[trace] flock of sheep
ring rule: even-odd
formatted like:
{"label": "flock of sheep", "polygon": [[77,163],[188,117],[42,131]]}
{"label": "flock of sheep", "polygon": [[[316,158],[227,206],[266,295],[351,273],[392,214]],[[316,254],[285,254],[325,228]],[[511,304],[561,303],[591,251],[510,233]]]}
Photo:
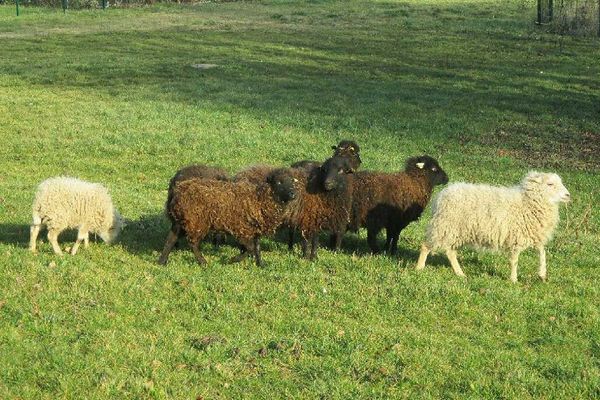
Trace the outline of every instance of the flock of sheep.
{"label": "flock of sheep", "polygon": [[[293,249],[295,232],[299,232],[303,258],[314,259],[317,255],[320,232],[330,232],[330,248],[339,249],[344,233],[363,227],[367,229],[367,242],[372,252],[378,252],[377,234],[386,228],[385,252],[395,254],[400,233],[408,224],[418,219],[431,199],[434,186],[448,184],[448,176],[434,158],[425,155],[408,158],[403,171],[391,173],[358,170],[361,164],[360,149],[355,141],[344,140],[332,147],[334,154],[323,162],[304,160],[283,168],[260,165],[248,167],[232,177],[223,169],[204,165],[192,165],[179,170],[169,183],[166,213],[172,225],[158,263],[166,264],[170,253],[180,237],[186,238],[198,263],[206,264],[199,243],[209,235],[218,243],[222,234],[232,235],[240,245],[241,253],[230,261],[235,263],[253,255],[257,265],[261,265],[260,238],[282,228],[289,229],[289,248]],[[520,252],[531,247],[538,248],[540,260],[538,275],[546,280],[545,245],[551,238],[559,219],[558,206],[560,202],[569,202],[570,195],[557,174],[531,171],[515,187],[497,187],[478,184],[454,183],[441,190],[432,202],[432,216],[416,267],[423,269],[429,252],[439,250],[445,252],[455,273],[460,276],[464,274],[457,260],[457,249],[465,246],[510,251],[511,281],[517,282],[517,265]],[[33,204],[33,223],[30,230],[30,250],[36,252],[36,241],[42,225],[47,227],[49,240],[56,254],[62,254],[58,241],[59,233],[68,228],[78,228],[77,239],[70,252],[75,255],[82,241],[88,247],[89,232],[97,233],[108,244],[118,236],[122,226],[122,218],[114,207],[107,189],[102,185],[65,177],[45,179],[39,186]]]}

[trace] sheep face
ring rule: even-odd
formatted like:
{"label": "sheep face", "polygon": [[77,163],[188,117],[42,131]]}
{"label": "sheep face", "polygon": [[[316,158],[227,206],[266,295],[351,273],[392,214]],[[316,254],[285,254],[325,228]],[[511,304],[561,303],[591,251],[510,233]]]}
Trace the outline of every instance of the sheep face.
{"label": "sheep face", "polygon": [[323,179],[323,186],[325,190],[330,191],[334,189],[342,189],[347,183],[344,174],[353,173],[355,169],[353,168],[351,160],[349,158],[341,156],[334,156],[324,162],[320,169]]}
{"label": "sheep face", "polygon": [[272,171],[267,177],[267,182],[271,187],[275,197],[284,203],[291,201],[297,197],[297,191],[298,179],[296,179],[288,169],[283,168]]}
{"label": "sheep face", "polygon": [[526,192],[527,193],[538,193],[550,202],[550,203],[555,204],[562,202],[570,202],[570,193],[563,184],[561,178],[557,174],[551,173],[542,173],[534,171],[530,171],[523,180],[522,185]]}
{"label": "sheep face", "polygon": [[108,244],[112,243],[116,239],[120,232],[124,224],[123,220],[121,216],[116,209],[113,213],[113,219],[112,223],[110,227],[107,231],[100,232],[100,236],[104,242]]}
{"label": "sheep face", "polygon": [[334,151],[334,156],[340,156],[347,157],[353,169],[355,170],[359,168],[362,162],[360,155],[360,148],[358,144],[354,141],[348,140],[343,140],[336,146],[331,147]]}
{"label": "sheep face", "polygon": [[433,186],[446,184],[449,180],[447,175],[436,160],[432,157],[424,155],[425,156],[413,157],[407,160],[405,170],[408,173],[423,173],[426,175]]}

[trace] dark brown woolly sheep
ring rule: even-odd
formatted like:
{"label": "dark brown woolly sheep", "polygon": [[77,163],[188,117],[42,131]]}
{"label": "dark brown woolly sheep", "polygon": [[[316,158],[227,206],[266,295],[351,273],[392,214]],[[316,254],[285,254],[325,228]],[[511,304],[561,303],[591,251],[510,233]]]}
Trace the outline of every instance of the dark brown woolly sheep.
{"label": "dark brown woolly sheep", "polygon": [[192,178],[179,183],[175,187],[173,197],[168,207],[173,224],[158,262],[165,265],[169,254],[179,235],[184,232],[199,264],[207,263],[199,250],[199,242],[211,231],[228,233],[235,237],[244,248],[240,255],[231,260],[235,262],[240,261],[252,253],[258,266],[262,264],[259,242],[261,235],[272,234],[284,219],[287,206],[296,196],[296,181],[289,169],[278,169],[271,172],[262,183],[256,184],[247,181],[233,182]]}
{"label": "dark brown woolly sheep", "polygon": [[166,204],[167,208],[171,201],[176,184],[185,180],[193,178],[199,178],[226,181],[230,179],[228,173],[224,169],[200,164],[195,164],[184,167],[177,171],[175,175],[171,179],[169,183],[167,200]]}
{"label": "dark brown woolly sheep", "polygon": [[[356,231],[361,227],[367,227],[367,241],[371,251],[375,253],[379,251],[376,240],[378,234],[384,227],[386,231],[386,251],[391,254],[395,254],[400,233],[409,223],[419,218],[430,199],[434,186],[448,183],[448,177],[433,157],[425,156],[409,158],[406,162],[404,171],[395,173],[387,173],[368,171],[362,171],[354,174],[353,185],[352,211],[350,229]],[[340,243],[341,237],[334,235],[331,239],[332,244]]]}
{"label": "dark brown woolly sheep", "polygon": [[[333,233],[343,231],[348,224],[349,220],[352,201],[352,185],[350,173],[354,171],[348,157],[340,156],[334,156],[326,161],[319,168],[315,168],[309,171],[301,169],[297,169],[303,189],[299,193],[298,199],[290,209],[290,213],[286,223],[291,227],[299,230],[302,237],[302,253],[304,258],[314,259],[317,255],[319,231],[326,230]],[[308,250],[310,242],[310,255]]]}
{"label": "dark brown woolly sheep", "polygon": [[[360,166],[362,162],[360,155],[360,148],[358,144],[354,141],[348,140],[341,140],[337,146],[331,146],[331,148],[334,152],[333,156],[344,156],[348,157],[353,170],[357,170]],[[314,168],[320,167],[322,163],[312,160],[303,160],[296,162],[291,165],[292,168],[300,168],[310,170]]]}
{"label": "dark brown woolly sheep", "polygon": [[[172,199],[176,184],[185,180],[193,178],[211,179],[214,180],[226,181],[230,179],[229,174],[223,169],[219,167],[215,167],[201,164],[193,164],[179,169],[171,179],[169,183],[167,200],[165,206],[165,212],[167,216],[173,224],[169,211],[169,205]],[[215,234],[212,240],[215,247],[225,239],[221,236],[223,235]]]}

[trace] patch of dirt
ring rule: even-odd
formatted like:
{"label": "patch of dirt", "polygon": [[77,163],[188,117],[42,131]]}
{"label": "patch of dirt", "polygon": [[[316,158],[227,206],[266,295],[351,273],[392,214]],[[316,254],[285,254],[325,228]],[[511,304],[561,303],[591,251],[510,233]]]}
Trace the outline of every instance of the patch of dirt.
{"label": "patch of dirt", "polygon": [[499,156],[507,156],[522,160],[532,167],[553,167],[568,168],[578,170],[600,170],[600,132],[586,131],[576,132],[562,127],[558,121],[551,132],[541,132],[532,124],[515,124],[500,127],[493,132],[466,141],[474,141],[491,148]]}

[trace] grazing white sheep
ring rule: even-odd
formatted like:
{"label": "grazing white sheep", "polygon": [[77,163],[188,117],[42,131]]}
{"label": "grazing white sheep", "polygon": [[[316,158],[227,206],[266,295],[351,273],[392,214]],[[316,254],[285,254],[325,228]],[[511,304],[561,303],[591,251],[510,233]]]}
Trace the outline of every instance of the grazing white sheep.
{"label": "grazing white sheep", "polygon": [[560,202],[569,202],[570,194],[557,174],[531,171],[523,179],[520,185],[513,187],[498,187],[461,183],[455,183],[442,190],[433,202],[432,209],[432,218],[428,226],[426,239],[423,244],[416,268],[423,269],[428,255],[432,250],[444,250],[455,273],[459,276],[465,276],[457,260],[457,249],[463,246],[510,251],[511,281],[516,283],[518,259],[520,253],[531,246],[539,250],[540,264],[538,274],[542,280],[546,279],[546,268],[545,245],[551,238],[559,219],[558,207]]}
{"label": "grazing white sheep", "polygon": [[67,228],[74,228],[78,229],[77,239],[71,250],[71,254],[75,255],[82,240],[87,249],[89,242],[89,232],[97,233],[106,243],[112,242],[118,235],[122,226],[121,216],[113,206],[112,201],[107,189],[100,184],[92,183],[69,177],[55,177],[43,181],[38,187],[33,204],[33,223],[30,229],[30,250],[36,253],[36,240],[42,224],[46,225],[48,230],[48,239],[56,254],[63,255],[57,240],[60,233]]}

